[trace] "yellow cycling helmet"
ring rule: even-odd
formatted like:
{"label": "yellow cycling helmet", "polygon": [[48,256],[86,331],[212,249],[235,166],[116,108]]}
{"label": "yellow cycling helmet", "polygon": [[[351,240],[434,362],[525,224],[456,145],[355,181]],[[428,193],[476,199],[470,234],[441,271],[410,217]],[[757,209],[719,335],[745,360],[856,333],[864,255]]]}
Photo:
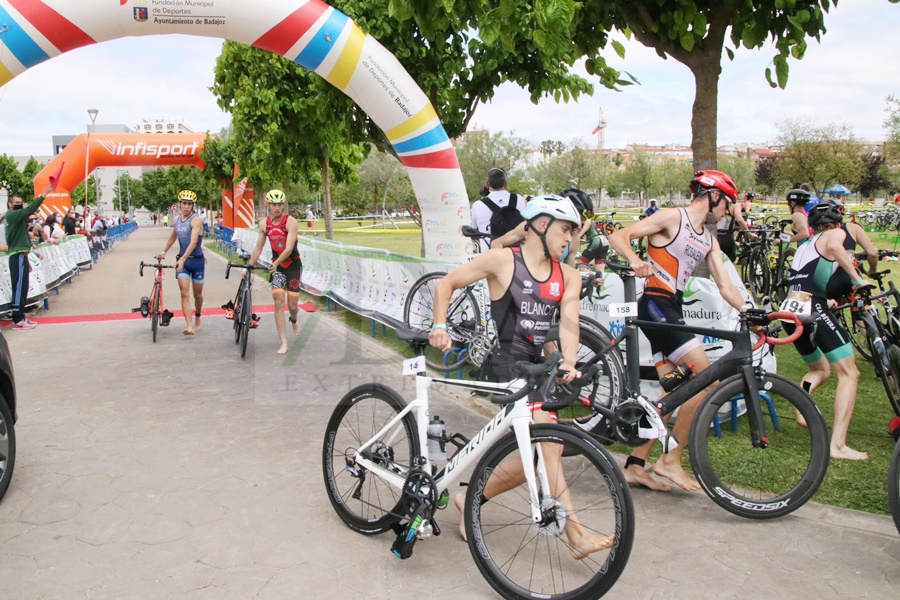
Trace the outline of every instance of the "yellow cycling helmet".
{"label": "yellow cycling helmet", "polygon": [[182,202],[188,202],[195,203],[197,198],[196,193],[190,190],[183,190],[178,193],[178,200]]}
{"label": "yellow cycling helmet", "polygon": [[266,194],[266,198],[267,202],[275,204],[285,203],[285,195],[283,191],[276,189],[272,189]]}

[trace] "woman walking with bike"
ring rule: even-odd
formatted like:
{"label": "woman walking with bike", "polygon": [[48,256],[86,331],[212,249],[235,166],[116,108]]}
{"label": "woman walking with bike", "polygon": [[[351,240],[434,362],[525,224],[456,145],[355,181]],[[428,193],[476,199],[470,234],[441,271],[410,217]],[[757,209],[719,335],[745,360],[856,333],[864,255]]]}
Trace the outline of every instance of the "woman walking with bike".
{"label": "woman walking with bike", "polygon": [[[807,218],[814,234],[807,242],[799,247],[791,265],[789,295],[785,305],[795,298],[799,302],[809,302],[809,314],[818,314],[820,321],[815,329],[805,329],[794,345],[809,370],[801,381],[801,385],[810,395],[830,377],[831,367],[837,372],[838,382],[835,394],[834,415],[830,452],[831,458],[855,460],[866,460],[869,454],[852,449],[845,444],[855,402],[859,376],[852,345],[828,305],[826,289],[837,269],[844,270],[851,279],[852,290],[857,291],[872,285],[864,280],[853,264],[844,246],[845,233],[840,227],[843,215],[833,203],[821,203],[812,208]],[[785,328],[789,333],[793,331],[793,324],[786,324]]]}
{"label": "woman walking with bike", "polygon": [[258,224],[260,232],[257,243],[249,260],[249,265],[254,265],[260,256],[268,238],[272,252],[271,263],[268,268],[271,278],[271,285],[274,304],[274,318],[281,343],[277,354],[287,354],[289,347],[285,331],[286,327],[284,312],[285,302],[287,303],[294,336],[298,336],[301,330],[298,320],[298,304],[301,286],[302,266],[297,245],[298,221],[287,213],[285,193],[281,190],[273,189],[266,194],[268,216]]}
{"label": "woman walking with bike", "polygon": [[[201,328],[201,312],[203,301],[202,295],[205,272],[205,259],[200,241],[202,234],[202,220],[194,211],[197,194],[190,190],[183,190],[178,193],[179,206],[181,214],[176,218],[172,232],[162,252],[156,258],[161,261],[177,239],[180,251],[176,257],[176,276],[180,291],[182,308],[186,326],[182,333],[186,336],[193,335]],[[191,292],[194,298],[194,319],[192,324],[191,317]]]}
{"label": "woman walking with bike", "polygon": [[[725,268],[719,244],[704,227],[710,214],[716,222],[726,216],[730,204],[737,201],[737,188],[730,176],[720,171],[704,170],[696,172],[690,183],[692,199],[688,207],[665,209],[612,234],[609,239],[611,247],[630,265],[636,276],[648,278],[644,292],[638,303],[638,318],[643,320],[684,324],[682,301],[688,279],[699,264],[705,261],[724,299],[740,311],[746,302],[731,281]],[[695,373],[708,367],[710,363],[700,342],[695,335],[684,332],[657,331],[647,329],[644,333],[650,343],[658,376],[662,378],[682,363],[692,364]],[[679,447],[659,457],[653,472],[668,479],[683,489],[691,491],[700,489],[699,484],[688,476],[681,464],[682,453],[687,441],[693,415],[705,394],[705,389],[682,405],[673,432],[679,443]],[[651,489],[669,491],[668,486],[653,479],[644,467],[654,442],[650,442],[633,451],[626,461],[624,472],[629,483],[643,485]],[[631,241],[647,237],[648,245],[648,261],[640,259],[632,249]]]}

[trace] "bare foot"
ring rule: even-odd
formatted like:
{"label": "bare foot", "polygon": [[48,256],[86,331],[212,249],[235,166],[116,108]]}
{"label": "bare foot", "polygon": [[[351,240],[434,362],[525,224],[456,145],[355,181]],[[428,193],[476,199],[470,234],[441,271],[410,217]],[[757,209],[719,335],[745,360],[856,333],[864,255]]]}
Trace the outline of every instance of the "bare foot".
{"label": "bare foot", "polygon": [[454,498],[454,503],[460,514],[459,533],[463,541],[467,541],[464,518],[464,514],[465,494],[459,492]]}
{"label": "bare foot", "polygon": [[858,460],[868,460],[868,453],[855,450],[850,448],[846,445],[840,448],[839,448],[831,444],[830,453],[830,457],[833,459]]}
{"label": "bare foot", "polygon": [[195,332],[200,330],[201,328],[201,317],[199,316],[195,316],[193,328]]}
{"label": "bare foot", "polygon": [[297,336],[299,335],[301,331],[301,327],[299,323],[297,322],[296,318],[291,318],[290,321],[292,325],[293,333],[296,337]]}
{"label": "bare foot", "polygon": [[593,553],[611,547],[614,541],[614,536],[598,536],[591,534],[582,534],[577,536],[573,533],[569,540],[569,544],[571,553],[574,559],[581,560]]}
{"label": "bare foot", "polygon": [[672,489],[667,485],[654,479],[642,466],[635,465],[631,465],[623,471],[628,485],[641,485],[651,490],[668,492]]}
{"label": "bare foot", "polygon": [[283,343],[277,352],[278,353],[276,354],[283,355],[287,353],[289,348],[288,347],[287,343]]}
{"label": "bare foot", "polygon": [[809,427],[808,426],[807,423],[805,419],[799,411],[795,409],[795,418],[796,422],[800,427],[805,429]]}
{"label": "bare foot", "polygon": [[671,462],[665,459],[668,455],[664,455],[654,464],[653,471],[654,473],[668,479],[681,488],[687,491],[696,491],[701,489],[701,486],[686,473],[679,462]]}
{"label": "bare foot", "polygon": [[186,336],[190,336],[195,334],[195,331],[190,327],[188,327],[183,330],[183,334]]}

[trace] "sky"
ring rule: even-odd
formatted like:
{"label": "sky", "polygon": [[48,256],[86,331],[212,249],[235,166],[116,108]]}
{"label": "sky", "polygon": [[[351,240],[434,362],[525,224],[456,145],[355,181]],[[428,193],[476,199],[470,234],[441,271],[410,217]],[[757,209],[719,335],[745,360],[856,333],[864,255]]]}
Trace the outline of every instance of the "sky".
{"label": "sky", "polygon": [[[35,66],[0,88],[0,154],[47,156],[52,152],[51,136],[85,132],[90,122],[86,109],[98,108],[97,124],[124,124],[134,128],[142,119],[164,118],[180,120],[196,131],[218,131],[229,123],[229,115],[220,110],[211,91],[212,73],[222,42],[216,39],[171,35],[125,38],[77,49]],[[724,58],[719,87],[718,144],[777,142],[779,124],[790,118],[807,118],[826,123],[846,123],[859,139],[884,139],[885,99],[890,93],[900,97],[900,7],[885,0],[843,0],[826,18],[827,31],[820,44],[811,39],[803,61],[790,60],[790,78],[786,90],[770,88],[763,75],[774,54],[771,48],[737,51],[734,62]],[[689,69],[673,60],[663,60],[646,47],[615,34],[627,47],[624,61],[609,50],[608,63],[631,74],[641,83],[616,92],[598,86],[592,97],[583,96],[577,103],[557,104],[548,98],[534,106],[526,92],[511,84],[500,86],[491,102],[478,107],[469,128],[509,132],[538,144],[547,139],[596,147],[599,139],[591,134],[602,110],[606,123],[604,147],[619,148],[632,143],[689,145],[694,84]]]}

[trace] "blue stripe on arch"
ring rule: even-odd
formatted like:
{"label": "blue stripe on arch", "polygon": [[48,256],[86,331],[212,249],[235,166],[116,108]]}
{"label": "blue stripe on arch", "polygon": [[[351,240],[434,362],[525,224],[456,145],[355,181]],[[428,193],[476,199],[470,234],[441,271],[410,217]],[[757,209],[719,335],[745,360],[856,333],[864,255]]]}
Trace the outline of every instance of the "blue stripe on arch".
{"label": "blue stripe on arch", "polygon": [[4,8],[0,4],[0,22],[10,27],[2,36],[2,41],[15,57],[27,69],[47,60],[51,57],[40,48],[24,30]]}
{"label": "blue stripe on arch", "polygon": [[337,10],[331,8],[331,13],[325,22],[313,36],[309,42],[293,61],[311,70],[317,69],[326,56],[330,52],[349,19],[348,16]]}
{"label": "blue stripe on arch", "polygon": [[401,153],[415,151],[430,147],[444,142],[449,139],[442,125],[438,124],[434,128],[406,141],[398,143],[393,146],[397,154]]}

